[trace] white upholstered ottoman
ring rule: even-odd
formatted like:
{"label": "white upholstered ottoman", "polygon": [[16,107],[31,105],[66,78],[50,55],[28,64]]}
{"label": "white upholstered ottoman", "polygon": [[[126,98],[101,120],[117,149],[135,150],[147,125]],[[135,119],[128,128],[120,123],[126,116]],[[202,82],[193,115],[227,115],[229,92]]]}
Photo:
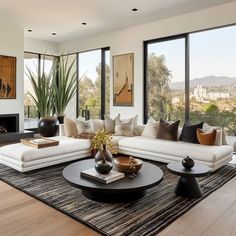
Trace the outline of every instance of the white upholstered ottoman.
{"label": "white upholstered ottoman", "polygon": [[52,137],[51,139],[59,141],[59,145],[55,146],[38,149],[19,143],[7,145],[0,148],[0,163],[4,164],[21,172],[26,172],[32,170],[41,168],[53,165],[78,159],[91,156],[90,145],[90,141],[82,139],[76,139],[63,136]]}

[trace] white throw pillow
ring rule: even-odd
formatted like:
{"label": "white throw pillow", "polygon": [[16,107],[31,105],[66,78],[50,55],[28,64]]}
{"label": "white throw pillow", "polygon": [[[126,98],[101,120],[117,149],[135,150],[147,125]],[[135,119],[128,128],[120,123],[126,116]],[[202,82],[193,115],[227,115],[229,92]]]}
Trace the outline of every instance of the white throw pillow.
{"label": "white throw pillow", "polygon": [[157,134],[159,126],[159,121],[156,121],[154,118],[150,117],[141,135],[142,136],[146,137],[155,138],[157,137]]}
{"label": "white throw pillow", "polygon": [[93,121],[91,119],[86,121],[85,121],[79,117],[79,118],[76,119],[76,123],[78,134],[87,133],[94,133]]}
{"label": "white throw pillow", "polygon": [[[226,134],[224,130],[225,129],[220,128],[222,127],[215,126],[211,126],[206,123],[204,123],[203,126],[202,130],[205,132],[209,131],[209,132],[213,130],[214,129],[218,131],[219,130],[222,132],[217,132],[216,138],[216,142],[214,142],[219,144],[217,145],[218,147],[221,142],[221,145],[229,145],[227,140],[226,138]],[[221,139],[222,141],[219,140]]]}

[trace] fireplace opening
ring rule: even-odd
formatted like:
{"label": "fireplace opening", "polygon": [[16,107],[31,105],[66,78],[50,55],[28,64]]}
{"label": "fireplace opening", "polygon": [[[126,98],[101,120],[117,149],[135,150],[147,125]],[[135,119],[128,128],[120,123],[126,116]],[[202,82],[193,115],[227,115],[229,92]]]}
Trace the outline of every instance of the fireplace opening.
{"label": "fireplace opening", "polygon": [[19,114],[2,114],[4,115],[0,115],[0,133],[17,132],[19,132]]}

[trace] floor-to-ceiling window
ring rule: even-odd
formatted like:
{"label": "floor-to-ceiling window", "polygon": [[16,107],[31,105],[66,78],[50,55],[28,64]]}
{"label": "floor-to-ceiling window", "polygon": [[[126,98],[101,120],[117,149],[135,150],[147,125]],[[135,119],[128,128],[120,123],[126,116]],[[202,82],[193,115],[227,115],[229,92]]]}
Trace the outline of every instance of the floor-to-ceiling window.
{"label": "floor-to-ceiling window", "polygon": [[185,82],[185,37],[179,37],[174,39],[157,42],[152,42],[147,45],[147,62],[146,66],[147,90],[147,105],[148,115],[157,119],[163,118],[172,120],[179,119],[184,120],[184,108],[185,104],[184,100]]}
{"label": "floor-to-ceiling window", "polygon": [[[67,63],[68,67],[73,63],[73,65],[70,72],[71,75],[75,73],[75,74],[78,79],[77,72],[77,65],[78,67],[77,60],[77,53],[73,53],[73,54],[64,55],[63,58],[64,63]],[[75,95],[68,104],[66,108],[65,113],[68,117],[75,118],[77,117],[77,95]]]}
{"label": "floor-to-ceiling window", "polygon": [[204,121],[212,125],[217,125],[223,127],[231,133],[235,132],[236,128],[236,42],[236,26],[230,26],[232,27],[227,27],[190,34],[190,112],[190,118],[193,122]]}
{"label": "floor-to-ceiling window", "polygon": [[27,74],[29,69],[36,77],[38,74],[39,60],[39,56],[38,54],[30,53],[24,53],[24,116],[27,118],[38,118],[38,114],[37,109],[31,98],[30,93],[34,95],[35,94],[32,86]]}
{"label": "floor-to-ceiling window", "polygon": [[37,78],[38,78],[39,74],[39,70],[41,74],[44,71],[46,75],[48,75],[52,67],[55,57],[50,55],[46,55],[34,53],[26,52],[24,54],[24,109],[25,125],[25,129],[29,128],[36,128],[37,126],[38,113],[37,108],[34,103],[30,95],[30,94],[35,95],[34,91],[28,76],[29,74],[29,69],[33,75]]}
{"label": "floor-to-ceiling window", "polygon": [[109,80],[110,72],[110,56],[108,47],[103,49],[91,50],[92,51],[80,52],[78,55],[78,68],[79,72],[78,83],[78,115],[83,116],[91,118],[103,118],[104,114],[109,112],[110,102],[109,100],[110,96],[110,78]]}
{"label": "floor-to-ceiling window", "polygon": [[212,125],[222,126],[231,134],[235,133],[236,127],[236,72],[235,68],[236,50],[236,25],[226,27],[191,33],[184,34],[180,36],[175,36],[162,39],[148,41],[144,42],[145,56],[145,86],[144,117],[146,122],[149,115],[159,119],[160,117],[172,120],[178,119],[182,120],[184,116],[192,122],[204,121]]}

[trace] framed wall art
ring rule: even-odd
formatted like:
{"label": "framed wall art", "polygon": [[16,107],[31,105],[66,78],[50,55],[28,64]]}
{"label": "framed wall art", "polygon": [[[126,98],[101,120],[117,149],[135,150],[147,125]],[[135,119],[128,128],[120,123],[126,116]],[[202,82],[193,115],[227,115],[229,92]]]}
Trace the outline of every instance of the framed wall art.
{"label": "framed wall art", "polygon": [[5,56],[1,56],[0,54],[0,99],[16,99],[16,57]]}
{"label": "framed wall art", "polygon": [[133,99],[134,93],[133,89],[134,73],[134,53],[130,53],[128,54],[117,55],[113,56],[113,105],[116,106],[133,106]]}

